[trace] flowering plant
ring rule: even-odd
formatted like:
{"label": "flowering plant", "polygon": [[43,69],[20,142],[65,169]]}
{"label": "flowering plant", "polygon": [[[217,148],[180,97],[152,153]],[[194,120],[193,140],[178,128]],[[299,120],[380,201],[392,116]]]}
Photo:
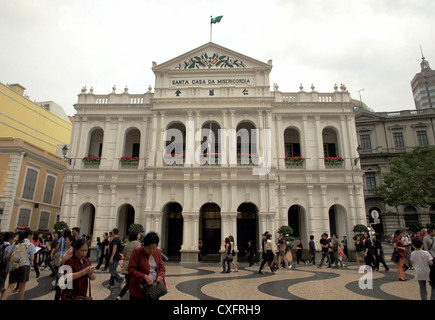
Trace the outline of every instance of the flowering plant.
{"label": "flowering plant", "polygon": [[82,158],[82,161],[85,162],[100,162],[101,158],[102,157],[97,157],[90,156]]}
{"label": "flowering plant", "polygon": [[342,162],[343,160],[343,158],[341,157],[325,157],[324,160],[326,162]]}
{"label": "flowering plant", "polygon": [[47,232],[50,230],[47,228],[39,228],[38,231]]}
{"label": "flowering plant", "polygon": [[139,161],[139,157],[133,157],[123,156],[125,157],[121,157],[120,161],[123,162],[135,162]]}
{"label": "flowering plant", "polygon": [[168,157],[180,157],[185,158],[185,154],[184,153],[182,154],[166,154],[163,156]]}
{"label": "flowering plant", "polygon": [[249,156],[250,158],[254,158],[258,157],[258,154],[254,153],[238,153],[237,156],[238,160],[239,159],[243,157],[247,157]]}
{"label": "flowering plant", "polygon": [[17,230],[29,230],[30,228],[31,227],[21,226],[17,226]]}
{"label": "flowering plant", "polygon": [[203,157],[207,157],[209,156],[213,157],[213,156],[217,159],[222,155],[219,153],[214,153],[206,154],[208,153],[203,153]]}
{"label": "flowering plant", "polygon": [[304,162],[305,158],[303,158],[299,156],[295,156],[291,157],[287,156],[286,158],[285,156],[285,161],[288,162],[300,162],[300,163]]}

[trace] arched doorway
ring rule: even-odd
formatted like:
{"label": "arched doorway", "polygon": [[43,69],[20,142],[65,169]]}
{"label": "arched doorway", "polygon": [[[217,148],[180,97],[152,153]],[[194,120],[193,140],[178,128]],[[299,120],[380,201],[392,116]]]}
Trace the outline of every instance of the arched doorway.
{"label": "arched doorway", "polygon": [[343,235],[349,237],[348,233],[348,229],[347,216],[346,211],[344,207],[336,204],[337,205],[332,205],[329,209],[329,218],[330,234],[331,238],[335,233],[341,239]]}
{"label": "arched doorway", "polygon": [[122,240],[124,237],[128,237],[128,230],[131,224],[133,224],[135,220],[135,212],[134,207],[129,204],[124,204],[119,208],[118,217],[118,221],[117,225],[119,230],[119,236]]}
{"label": "arched doorway", "polygon": [[259,248],[258,237],[258,210],[257,206],[252,203],[246,202],[240,205],[237,210],[237,247],[239,251],[238,257],[242,257],[246,255],[245,251],[248,247],[248,241],[251,240],[254,248],[254,252]]}
{"label": "arched doorway", "polygon": [[80,237],[83,233],[92,237],[93,233],[95,216],[95,209],[94,205],[90,203],[86,203],[80,207],[78,217],[78,222],[77,224],[80,229]]}
{"label": "arched doorway", "polygon": [[180,251],[183,241],[183,227],[182,206],[177,202],[170,202],[165,205],[163,209],[164,223],[163,230],[167,230],[166,234],[166,238],[164,244],[164,250],[166,251],[167,255],[172,257],[175,256],[177,257],[181,255]]}
{"label": "arched doorway", "polygon": [[203,205],[200,210],[200,226],[201,228],[200,233],[202,237],[203,247],[203,255],[212,254],[218,254],[221,247],[221,209],[217,204],[213,203],[209,203]]}
{"label": "arched doorway", "polygon": [[307,247],[308,243],[307,236],[307,228],[305,218],[305,211],[303,207],[299,205],[293,205],[289,208],[288,213],[288,224],[293,230],[293,237],[300,239],[304,247]]}

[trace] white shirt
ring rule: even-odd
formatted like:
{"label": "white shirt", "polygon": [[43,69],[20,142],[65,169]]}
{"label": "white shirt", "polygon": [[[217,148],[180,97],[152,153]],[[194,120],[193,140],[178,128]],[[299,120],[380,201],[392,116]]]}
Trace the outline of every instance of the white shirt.
{"label": "white shirt", "polygon": [[429,277],[430,269],[428,262],[429,261],[433,259],[429,252],[422,250],[416,250],[411,253],[411,261],[413,261],[415,270],[416,270],[416,280],[423,280],[430,281]]}
{"label": "white shirt", "polygon": [[401,241],[403,242],[404,246],[407,246],[411,244],[412,243],[410,238],[409,235],[404,235],[403,237],[402,235]]}

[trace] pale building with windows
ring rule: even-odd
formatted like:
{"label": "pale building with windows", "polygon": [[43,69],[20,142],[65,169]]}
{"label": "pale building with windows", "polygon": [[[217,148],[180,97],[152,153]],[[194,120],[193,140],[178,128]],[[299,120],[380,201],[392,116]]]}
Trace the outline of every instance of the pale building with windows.
{"label": "pale building with windows", "polygon": [[[202,239],[206,256],[220,255],[222,238],[233,235],[241,255],[251,239],[259,250],[261,246],[261,234],[265,231],[275,233],[281,225],[292,225],[296,237],[301,239],[307,249],[310,234],[318,239],[325,232],[351,237],[353,226],[366,222],[361,168],[357,162],[357,140],[354,114],[350,96],[344,85],[331,85],[331,92],[318,93],[313,85],[307,90],[301,85],[298,92],[281,92],[276,84],[271,91],[269,78],[273,61],[265,63],[210,42],[166,62],[152,64],[155,80],[154,90],[150,87],[146,93],[132,94],[126,89],[118,93],[115,86],[110,94],[98,94],[84,87],[79,95],[68,154],[72,161],[65,173],[62,218],[68,225],[81,227],[81,232],[93,235],[93,240],[115,227],[120,229],[121,237],[126,236],[128,227],[132,222],[142,224],[146,231],[157,231],[161,236],[160,248],[171,256],[180,256],[181,262],[193,262],[198,260],[198,240]],[[210,161],[206,163],[201,162],[204,153]]]}
{"label": "pale building with windows", "polygon": [[419,208],[399,206],[398,208],[388,206],[376,193],[375,189],[382,184],[382,173],[389,171],[391,157],[399,156],[411,151],[417,146],[435,145],[435,109],[406,110],[394,112],[372,112],[361,108],[355,112],[356,129],[358,138],[361,167],[364,172],[364,192],[367,220],[367,224],[373,223],[372,211],[377,211],[380,215],[379,224],[374,225],[375,230],[386,236],[391,235],[398,228],[406,228],[418,222],[424,225],[431,222],[435,224],[435,204],[427,208]]}

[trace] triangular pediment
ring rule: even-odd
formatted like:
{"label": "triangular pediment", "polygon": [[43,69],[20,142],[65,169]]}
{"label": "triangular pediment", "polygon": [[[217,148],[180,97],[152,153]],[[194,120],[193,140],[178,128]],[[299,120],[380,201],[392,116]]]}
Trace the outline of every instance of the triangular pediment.
{"label": "triangular pediment", "polygon": [[355,112],[355,120],[356,122],[361,121],[378,120],[380,116],[375,113],[365,110],[359,110]]}
{"label": "triangular pediment", "polygon": [[189,71],[198,70],[212,70],[216,69],[221,70],[263,69],[270,71],[272,68],[272,63],[265,63],[216,44],[211,42],[209,42],[199,47],[165,62],[161,64],[154,64],[152,69],[156,74],[162,71],[179,70]]}

